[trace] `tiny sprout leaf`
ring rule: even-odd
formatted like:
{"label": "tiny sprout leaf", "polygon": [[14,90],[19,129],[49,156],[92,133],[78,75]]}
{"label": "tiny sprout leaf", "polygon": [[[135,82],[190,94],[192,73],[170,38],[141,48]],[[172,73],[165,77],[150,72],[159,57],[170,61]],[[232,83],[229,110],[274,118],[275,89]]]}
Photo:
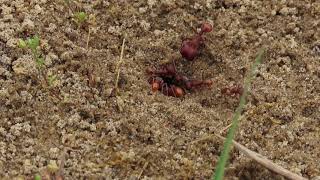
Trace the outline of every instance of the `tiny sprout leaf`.
{"label": "tiny sprout leaf", "polygon": [[21,39],[19,39],[18,42],[18,47],[23,49],[27,47],[27,45],[25,41]]}
{"label": "tiny sprout leaf", "polygon": [[40,175],[38,173],[36,176],[35,174],[34,180],[41,180],[42,179]]}
{"label": "tiny sprout leaf", "polygon": [[36,35],[33,37],[28,39],[27,42],[28,47],[33,50],[36,50],[40,43],[40,40],[38,36]]}
{"label": "tiny sprout leaf", "polygon": [[49,86],[52,86],[57,79],[57,76],[55,75],[49,75],[48,78],[48,82]]}
{"label": "tiny sprout leaf", "polygon": [[75,18],[78,24],[81,24],[86,21],[88,17],[86,13],[84,12],[78,12],[75,14]]}
{"label": "tiny sprout leaf", "polygon": [[43,58],[41,57],[36,59],[36,63],[38,67],[39,68],[43,67],[45,63]]}

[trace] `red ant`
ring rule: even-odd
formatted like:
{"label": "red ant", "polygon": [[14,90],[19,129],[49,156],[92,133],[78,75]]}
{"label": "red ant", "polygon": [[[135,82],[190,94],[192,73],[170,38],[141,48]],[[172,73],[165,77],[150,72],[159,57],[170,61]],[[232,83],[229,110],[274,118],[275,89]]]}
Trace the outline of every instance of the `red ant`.
{"label": "red ant", "polygon": [[240,85],[234,85],[230,87],[226,87],[221,90],[221,93],[229,96],[234,96],[239,95],[241,96],[243,92],[243,87]]}
{"label": "red ant", "polygon": [[211,24],[207,23],[203,23],[201,27],[201,29],[199,33],[197,34],[192,38],[191,39],[189,38],[183,41],[180,49],[181,56],[190,61],[194,60],[194,58],[200,53],[198,53],[200,45],[203,44],[203,34],[206,33],[213,31],[211,30],[213,29]]}
{"label": "red ant", "polygon": [[185,76],[178,73],[177,73],[176,69],[174,65],[170,63],[171,64],[165,64],[156,69],[148,68],[146,69],[147,74],[151,76],[148,81],[152,88],[153,93],[154,92],[160,90],[164,95],[168,96],[181,97],[185,94],[185,90],[192,90],[199,89],[205,86],[209,88],[212,84],[212,80],[189,80],[189,78]]}
{"label": "red ant", "polygon": [[152,91],[155,92],[159,90],[160,91],[165,95],[168,96],[178,97],[182,97],[185,94],[183,89],[173,84],[166,83],[164,80],[159,77],[153,78],[152,76],[149,80],[149,84],[150,83],[152,87]]}
{"label": "red ant", "polygon": [[[146,72],[150,77],[148,81],[152,88],[152,91],[161,91],[164,95],[168,96],[181,97],[184,95],[186,90],[194,90],[199,89],[203,87],[209,87],[214,83],[210,80],[191,80],[186,76],[178,73],[173,63],[169,63],[160,66],[156,68],[146,68]],[[203,23],[200,32],[193,37],[194,38],[183,40],[180,50],[181,56],[190,61],[191,61],[199,54],[198,51],[201,44],[202,46],[204,39],[202,34],[212,31],[212,26],[208,23]]]}

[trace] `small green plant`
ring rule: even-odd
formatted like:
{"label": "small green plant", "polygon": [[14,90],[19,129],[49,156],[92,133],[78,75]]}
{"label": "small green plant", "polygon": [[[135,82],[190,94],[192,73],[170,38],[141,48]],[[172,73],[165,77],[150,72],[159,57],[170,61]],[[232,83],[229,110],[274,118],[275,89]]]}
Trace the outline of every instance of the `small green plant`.
{"label": "small green plant", "polygon": [[24,49],[26,49],[27,48],[31,50],[33,57],[34,58],[38,68],[40,69],[41,68],[44,66],[44,58],[42,56],[40,51],[39,50],[40,42],[40,38],[36,35],[32,37],[27,39],[28,40],[19,39],[18,43],[18,47]]}
{"label": "small green plant", "polygon": [[38,174],[34,176],[34,180],[41,180],[42,179],[40,175]]}
{"label": "small green plant", "polygon": [[225,167],[228,159],[231,148],[232,143],[238,124],[241,113],[243,110],[246,103],[246,98],[248,94],[248,91],[250,87],[252,79],[254,78],[257,67],[261,62],[264,51],[263,50],[259,52],[259,53],[255,60],[255,62],[252,67],[251,70],[250,74],[245,78],[244,85],[244,90],[240,98],[240,101],[238,106],[234,114],[232,119],[232,123],[230,129],[229,129],[227,137],[224,143],[224,147],[222,152],[219,158],[218,164],[217,164],[214,176],[211,178],[214,180],[221,180],[223,179]]}
{"label": "small green plant", "polygon": [[52,87],[57,79],[57,76],[55,75],[48,75],[47,81],[48,79],[48,84],[51,88]]}
{"label": "small green plant", "polygon": [[76,12],[74,15],[75,22],[77,23],[79,27],[88,19],[88,15],[84,12]]}
{"label": "small green plant", "polygon": [[65,179],[62,174],[61,165],[59,168],[57,165],[55,161],[50,161],[46,168],[41,170],[42,171],[38,174],[34,175],[34,180],[51,179],[60,180]]}
{"label": "small green plant", "polygon": [[19,39],[18,43],[18,47],[23,49],[27,47],[27,45],[26,41],[25,41],[21,39]]}

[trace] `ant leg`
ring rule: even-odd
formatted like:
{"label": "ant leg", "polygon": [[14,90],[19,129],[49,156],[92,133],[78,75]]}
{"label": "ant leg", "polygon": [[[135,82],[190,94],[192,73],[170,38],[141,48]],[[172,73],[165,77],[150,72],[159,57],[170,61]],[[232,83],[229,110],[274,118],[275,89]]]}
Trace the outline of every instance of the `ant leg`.
{"label": "ant leg", "polygon": [[157,77],[156,75],[152,75],[148,80],[149,84],[151,84],[155,82]]}
{"label": "ant leg", "polygon": [[177,97],[176,93],[174,88],[176,87],[173,85],[171,87],[170,85],[170,89],[172,92],[174,97]]}
{"label": "ant leg", "polygon": [[[168,87],[167,83],[163,83],[161,90],[161,91],[164,95],[168,96]],[[164,88],[165,88],[165,89],[164,90]],[[165,91],[167,92],[164,92]]]}

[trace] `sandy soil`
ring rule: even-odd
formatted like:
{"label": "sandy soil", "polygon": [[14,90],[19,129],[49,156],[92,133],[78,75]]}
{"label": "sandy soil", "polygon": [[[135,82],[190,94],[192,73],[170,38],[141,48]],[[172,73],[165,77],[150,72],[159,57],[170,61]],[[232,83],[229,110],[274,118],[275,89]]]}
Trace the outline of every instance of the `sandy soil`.
{"label": "sandy soil", "polygon": [[[68,179],[90,178],[127,179],[145,178],[174,179],[207,179],[212,175],[223,144],[219,138],[211,138],[201,141],[196,141],[229,126],[231,117],[238,103],[238,98],[226,96],[220,93],[221,88],[242,82],[259,49],[267,49],[264,61],[251,88],[249,101],[243,114],[236,140],[250,149],[262,154],[287,169],[308,178],[314,178],[320,175],[320,0],[251,1],[247,0],[147,0],[81,1],[73,2],[68,8],[63,0],[0,0],[0,176],[4,178],[19,177],[30,177],[40,172],[49,164],[60,164],[61,156],[65,155],[64,176]],[[191,77],[213,79],[213,89],[189,93],[181,99],[152,93],[145,74],[145,69],[180,56],[178,52],[182,39],[192,35],[203,21],[212,22],[214,30],[206,36],[206,46],[194,63],[188,63],[180,57],[177,69]],[[283,179],[252,161],[234,149],[226,175],[226,179]],[[18,38],[26,39],[37,33],[41,39],[41,51],[45,58],[45,68],[38,70],[30,51],[17,48]],[[127,39],[124,55],[124,62],[121,68],[118,97],[110,97],[115,82],[116,68],[123,38]],[[73,12],[84,11],[92,16],[80,28],[73,19]],[[57,76],[55,81],[48,84],[48,77]],[[90,39],[87,49],[86,41],[90,28]]]}

